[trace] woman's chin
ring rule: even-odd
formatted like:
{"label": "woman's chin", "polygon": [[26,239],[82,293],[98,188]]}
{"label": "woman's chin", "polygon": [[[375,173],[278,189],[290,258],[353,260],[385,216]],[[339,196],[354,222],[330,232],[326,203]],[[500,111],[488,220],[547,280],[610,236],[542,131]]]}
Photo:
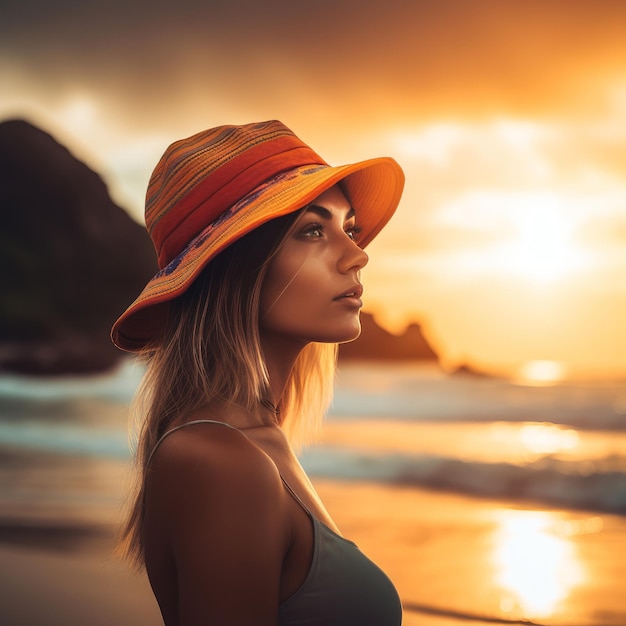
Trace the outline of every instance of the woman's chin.
{"label": "woman's chin", "polygon": [[354,325],[342,329],[336,333],[330,338],[324,340],[329,343],[339,343],[337,344],[349,343],[355,340],[360,336],[361,332],[361,325],[359,320],[357,319]]}

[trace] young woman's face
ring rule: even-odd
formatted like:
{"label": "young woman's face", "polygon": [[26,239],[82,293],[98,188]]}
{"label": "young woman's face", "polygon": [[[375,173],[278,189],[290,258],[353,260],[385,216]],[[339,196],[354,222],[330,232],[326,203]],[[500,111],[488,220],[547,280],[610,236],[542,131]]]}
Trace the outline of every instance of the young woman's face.
{"label": "young woman's face", "polygon": [[355,339],[360,333],[359,313],[362,305],[361,299],[362,291],[358,271],[366,265],[369,256],[358,246],[358,228],[353,210],[339,187],[335,186],[318,196],[300,215],[283,245],[271,262],[261,292],[260,324],[261,336],[266,339],[286,340],[303,345],[311,341],[324,342],[345,342]]}

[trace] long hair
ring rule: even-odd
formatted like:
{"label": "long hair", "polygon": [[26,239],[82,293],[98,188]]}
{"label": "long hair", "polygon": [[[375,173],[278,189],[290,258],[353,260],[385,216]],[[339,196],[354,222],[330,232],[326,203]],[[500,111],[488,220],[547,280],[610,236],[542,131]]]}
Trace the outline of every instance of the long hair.
{"label": "long hair", "polygon": [[[144,564],[143,522],[145,477],[150,456],[160,438],[171,428],[185,421],[188,415],[209,401],[229,402],[250,410],[269,397],[269,378],[262,351],[259,332],[259,315],[261,288],[270,262],[290,232],[298,213],[279,218],[259,227],[230,246],[209,263],[187,292],[171,302],[164,330],[139,356],[148,366],[132,407],[137,427],[136,485],[117,551],[139,568]],[[331,398],[337,351],[336,344],[309,343],[299,354],[279,403],[281,424],[294,445],[299,446],[315,438]]]}

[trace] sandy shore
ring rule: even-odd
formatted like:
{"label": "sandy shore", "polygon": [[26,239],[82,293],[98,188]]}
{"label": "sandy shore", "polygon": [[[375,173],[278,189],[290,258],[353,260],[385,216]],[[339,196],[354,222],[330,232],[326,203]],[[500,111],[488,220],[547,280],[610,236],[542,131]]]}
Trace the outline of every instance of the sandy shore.
{"label": "sandy shore", "polygon": [[103,546],[101,550],[62,551],[46,548],[36,548],[4,544],[0,548],[0,570],[2,574],[2,584],[0,588],[0,612],[3,624],[14,626],[144,626],[161,624],[160,614],[152,596],[145,576],[132,575],[124,566],[111,560]]}
{"label": "sandy shore", "polygon": [[519,503],[480,499],[445,493],[358,483],[328,482],[317,483],[320,494],[345,534],[353,540],[386,571],[397,587],[405,608],[404,626],[459,626],[463,624],[538,624],[565,626],[624,626],[626,622],[626,562],[620,555],[626,554],[626,521],[625,517],[587,512],[522,507]]}
{"label": "sandy shore", "polygon": [[[499,502],[483,501],[459,496],[383,486],[317,481],[318,490],[344,533],[387,572],[397,586],[405,606],[405,626],[447,626],[532,623],[577,626],[617,625],[626,623],[626,566],[620,556],[626,549],[626,520],[616,517],[567,512],[516,509]],[[111,557],[113,541],[111,528],[88,525],[22,525],[6,522],[0,525],[0,623],[15,626],[148,626],[162,623],[145,575],[136,575]],[[503,571],[496,558],[501,548],[509,559],[508,566],[514,566],[516,558],[535,570]],[[532,556],[531,560],[506,552],[508,544],[520,546]],[[544,572],[554,572],[552,578],[542,578]],[[540,587],[532,589],[533,579]]]}

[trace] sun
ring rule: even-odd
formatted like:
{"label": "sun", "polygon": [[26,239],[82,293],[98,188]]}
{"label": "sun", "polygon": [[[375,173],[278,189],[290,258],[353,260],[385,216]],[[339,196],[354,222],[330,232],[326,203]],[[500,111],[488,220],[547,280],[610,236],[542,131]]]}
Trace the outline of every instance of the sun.
{"label": "sun", "polygon": [[553,282],[572,273],[581,265],[582,253],[575,244],[573,236],[574,221],[570,219],[558,199],[552,195],[538,195],[523,198],[523,206],[517,206],[517,210],[513,211],[509,215],[512,227],[511,235],[502,243],[497,252],[502,269],[530,280],[538,282]]}
{"label": "sun", "polygon": [[453,235],[445,249],[445,259],[440,261],[441,267],[455,275],[461,270],[467,275],[500,276],[529,283],[550,285],[572,277],[593,264],[590,252],[579,244],[579,232],[585,217],[567,194],[556,191],[506,191],[482,190],[463,195],[443,207],[437,217],[438,226]]}

